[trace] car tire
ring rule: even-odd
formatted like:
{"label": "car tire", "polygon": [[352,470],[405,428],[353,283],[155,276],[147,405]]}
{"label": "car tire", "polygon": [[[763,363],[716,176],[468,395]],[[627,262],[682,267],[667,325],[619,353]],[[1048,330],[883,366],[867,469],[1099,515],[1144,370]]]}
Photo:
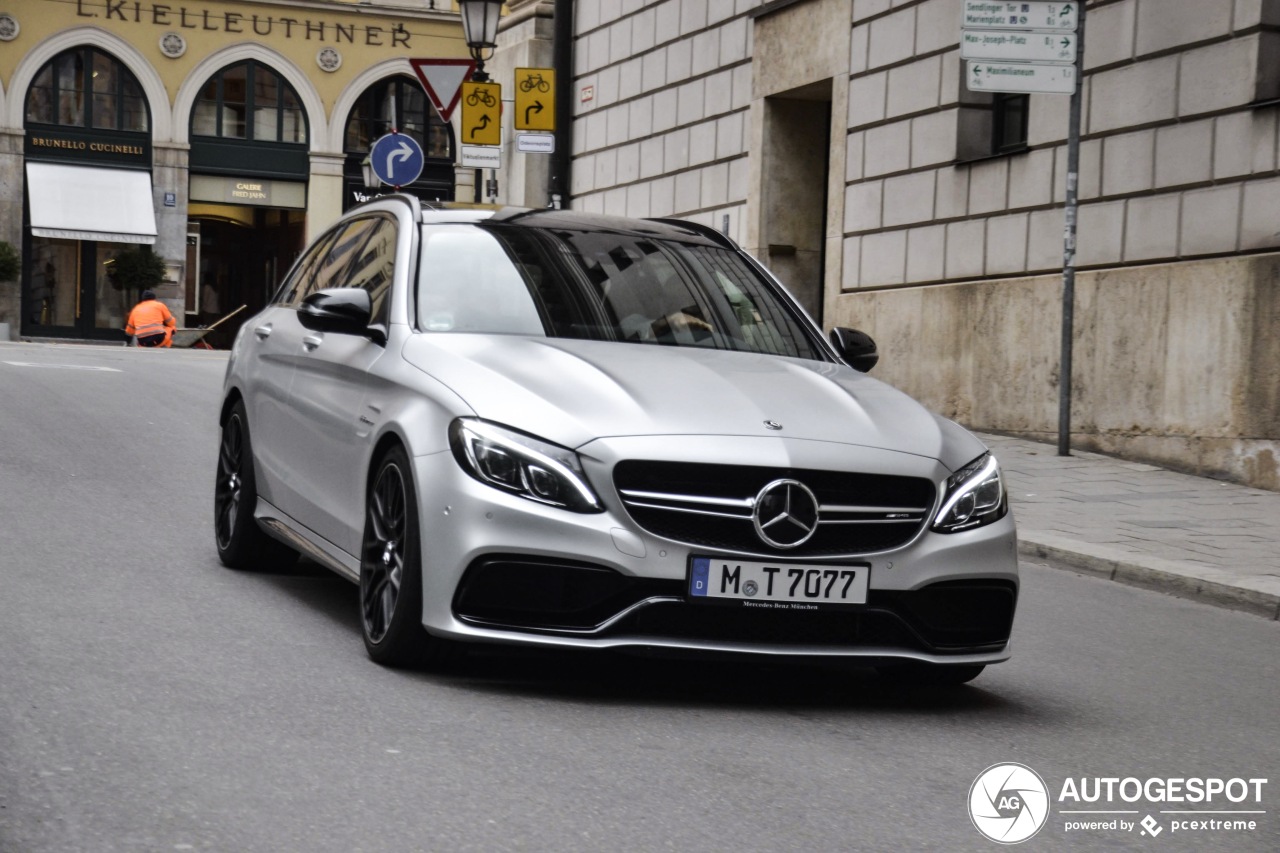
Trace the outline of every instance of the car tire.
{"label": "car tire", "polygon": [[265,533],[253,518],[257,500],[255,467],[246,410],[242,401],[237,401],[222,426],[215,483],[214,508],[215,540],[220,560],[226,566],[238,569],[275,569],[286,568],[298,560],[296,551]]}
{"label": "car tire", "polygon": [[393,667],[442,665],[455,657],[455,644],[430,635],[423,626],[422,558],[417,501],[408,457],[402,447],[394,446],[378,462],[367,494],[360,571],[360,617],[365,647],[370,658],[380,664]]}
{"label": "car tire", "polygon": [[890,683],[903,686],[929,686],[936,687],[957,686],[971,681],[985,670],[985,665],[957,665],[910,663],[902,663],[882,666],[877,668],[880,677]]}

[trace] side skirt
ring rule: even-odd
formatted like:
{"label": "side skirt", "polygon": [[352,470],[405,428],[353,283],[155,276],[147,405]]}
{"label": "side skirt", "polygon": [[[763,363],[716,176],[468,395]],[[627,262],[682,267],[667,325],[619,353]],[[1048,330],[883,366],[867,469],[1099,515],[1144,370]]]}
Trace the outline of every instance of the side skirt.
{"label": "side skirt", "polygon": [[255,510],[255,518],[262,529],[274,538],[282,542],[353,583],[359,583],[359,560],[332,543],[297,522],[260,497]]}

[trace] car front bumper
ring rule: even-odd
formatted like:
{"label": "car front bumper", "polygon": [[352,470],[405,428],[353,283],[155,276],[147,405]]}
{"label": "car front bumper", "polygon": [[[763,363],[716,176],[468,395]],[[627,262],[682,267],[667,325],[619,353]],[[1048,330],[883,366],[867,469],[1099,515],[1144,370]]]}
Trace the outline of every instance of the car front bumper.
{"label": "car front bumper", "polygon": [[[1009,635],[1018,591],[1016,534],[1011,513],[987,526],[951,535],[923,531],[902,548],[844,559],[778,560],[786,562],[862,565],[870,569],[867,605],[809,613],[747,612],[744,608],[691,602],[686,594],[690,557],[717,553],[649,534],[632,521],[608,478],[614,460],[653,452],[648,440],[617,440],[591,447],[583,462],[606,508],[602,513],[580,514],[526,500],[478,482],[463,471],[449,452],[415,457],[423,555],[423,624],[432,634],[457,640],[566,648],[624,649],[853,659],[868,662],[907,660],[945,664],[991,664],[1010,657]],[[902,456],[858,448],[846,451],[795,443],[779,461],[799,467],[821,463],[856,470],[903,465]],[[759,458],[766,445],[755,439],[717,438],[704,444],[690,442],[690,457]],[[947,472],[934,461],[912,456],[910,472],[939,482]]]}

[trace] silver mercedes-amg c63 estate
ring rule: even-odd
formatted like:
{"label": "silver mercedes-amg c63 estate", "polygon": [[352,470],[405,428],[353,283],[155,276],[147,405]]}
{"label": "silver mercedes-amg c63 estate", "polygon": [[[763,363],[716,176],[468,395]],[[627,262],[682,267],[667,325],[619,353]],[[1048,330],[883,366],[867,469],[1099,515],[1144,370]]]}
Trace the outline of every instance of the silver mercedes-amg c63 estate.
{"label": "silver mercedes-amg c63 estate", "polygon": [[956,684],[1007,658],[1018,588],[1015,530],[998,464],[975,436],[866,374],[877,358],[874,342],[854,329],[835,329],[828,340],[766,270],[719,232],[683,221],[626,219],[552,210],[427,210],[409,196],[393,195],[358,206],[306,249],[267,308],[241,327],[226,372],[215,496],[215,535],[221,561],[234,568],[271,567],[305,555],[358,584],[364,643],[373,660],[392,665],[439,662],[468,643],[851,659],[897,678]]}

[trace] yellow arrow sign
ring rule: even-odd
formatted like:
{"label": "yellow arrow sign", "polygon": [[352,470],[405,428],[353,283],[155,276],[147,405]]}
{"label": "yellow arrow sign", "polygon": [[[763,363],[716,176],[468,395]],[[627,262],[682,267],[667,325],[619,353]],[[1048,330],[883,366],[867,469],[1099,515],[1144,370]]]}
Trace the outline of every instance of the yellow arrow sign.
{"label": "yellow arrow sign", "polygon": [[495,83],[464,82],[461,89],[462,111],[462,142],[466,144],[496,146],[501,144],[501,86]]}
{"label": "yellow arrow sign", "polygon": [[514,122],[516,130],[555,131],[555,70],[548,68],[517,68],[514,75],[515,87],[515,111]]}

